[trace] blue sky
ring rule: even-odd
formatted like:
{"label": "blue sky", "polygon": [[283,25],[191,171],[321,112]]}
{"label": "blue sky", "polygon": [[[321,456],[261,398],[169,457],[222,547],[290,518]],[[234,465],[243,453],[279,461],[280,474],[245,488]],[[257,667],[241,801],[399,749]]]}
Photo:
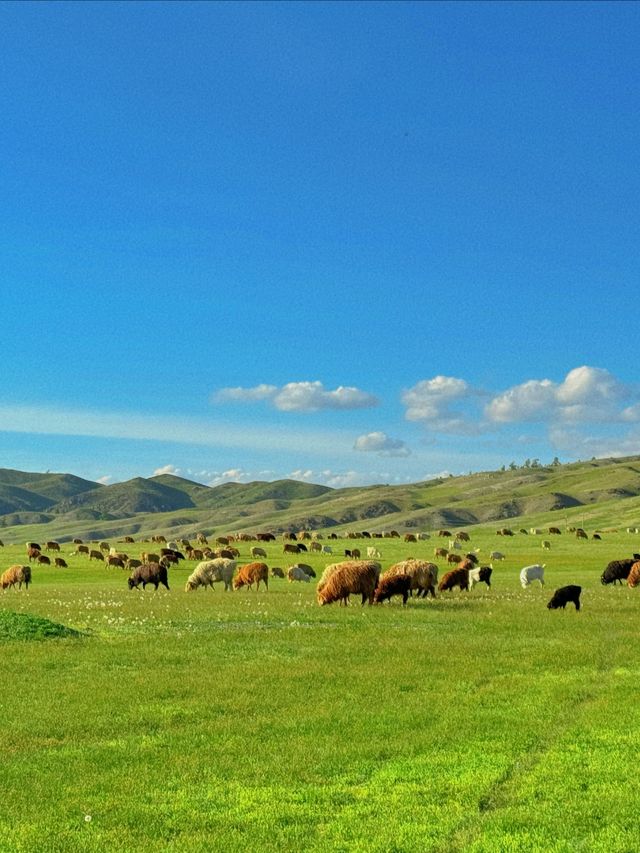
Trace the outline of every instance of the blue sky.
{"label": "blue sky", "polygon": [[69,472],[107,483],[166,470],[208,483],[289,477],[337,485],[415,481],[441,474],[487,469],[531,457],[545,461],[640,453],[640,388],[634,346],[639,300],[640,5],[629,3],[188,3],[0,3],[0,275],[2,283],[0,466]]}

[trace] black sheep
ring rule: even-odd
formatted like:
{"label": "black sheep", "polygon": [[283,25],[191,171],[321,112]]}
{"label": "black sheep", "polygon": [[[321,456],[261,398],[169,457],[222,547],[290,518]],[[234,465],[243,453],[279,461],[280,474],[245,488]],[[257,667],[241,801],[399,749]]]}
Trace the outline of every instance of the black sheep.
{"label": "black sheep", "polygon": [[565,609],[567,603],[573,602],[577,611],[580,611],[580,601],[581,587],[577,585],[568,585],[556,590],[553,595],[547,606],[548,609],[556,609],[560,608]]}
{"label": "black sheep", "polygon": [[128,580],[129,589],[138,588],[141,582],[144,590],[147,583],[154,585],[156,592],[161,582],[169,591],[168,578],[166,566],[158,563],[143,563],[134,570]]}
{"label": "black sheep", "polygon": [[392,575],[394,576],[383,575],[379,580],[374,596],[374,603],[381,603],[395,595],[402,595],[403,599],[403,605],[406,605],[410,591],[412,579],[409,575],[405,574]]}
{"label": "black sheep", "polygon": [[622,585],[622,581],[627,579],[632,565],[636,561],[632,558],[620,560],[613,560],[607,565],[601,576],[601,583],[605,585],[618,582]]}

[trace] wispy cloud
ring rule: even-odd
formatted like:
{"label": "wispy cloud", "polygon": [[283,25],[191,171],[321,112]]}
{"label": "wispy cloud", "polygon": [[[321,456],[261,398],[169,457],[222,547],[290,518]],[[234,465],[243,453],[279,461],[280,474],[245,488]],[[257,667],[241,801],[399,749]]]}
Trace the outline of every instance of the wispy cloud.
{"label": "wispy cloud", "polygon": [[349,456],[352,452],[352,434],[346,430],[316,430],[309,428],[288,428],[279,424],[278,429],[265,429],[263,425],[211,421],[186,417],[164,417],[159,415],[125,412],[114,412],[40,406],[0,405],[0,431],[31,434],[80,436],[187,444],[244,451],[302,453],[306,456],[329,453],[333,456]]}
{"label": "wispy cloud", "polygon": [[181,473],[181,469],[171,464],[167,464],[154,470],[152,476],[156,476],[168,474],[177,476]]}
{"label": "wispy cloud", "polygon": [[268,400],[277,410],[285,412],[314,412],[326,410],[350,410],[374,407],[378,404],[378,399],[373,395],[354,387],[340,386],[334,390],[326,390],[320,381],[304,381],[302,382],[290,382],[281,387],[263,384],[249,388],[238,387],[221,389],[213,395],[214,402],[234,402],[251,403]]}
{"label": "wispy cloud", "polygon": [[411,451],[404,441],[392,438],[382,431],[375,431],[370,433],[359,436],[354,443],[354,450],[362,452],[374,452],[381,456],[405,457],[410,455]]}

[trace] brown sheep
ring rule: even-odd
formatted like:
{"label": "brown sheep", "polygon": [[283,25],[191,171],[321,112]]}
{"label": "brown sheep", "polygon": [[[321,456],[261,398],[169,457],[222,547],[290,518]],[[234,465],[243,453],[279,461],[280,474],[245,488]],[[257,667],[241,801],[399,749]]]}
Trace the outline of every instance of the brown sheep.
{"label": "brown sheep", "polygon": [[264,563],[254,562],[241,566],[233,582],[233,586],[236,590],[246,585],[250,590],[255,582],[256,584],[256,591],[258,591],[261,580],[268,591],[268,566]]}
{"label": "brown sheep", "polygon": [[640,560],[632,564],[627,580],[629,588],[634,588],[640,584]]}
{"label": "brown sheep", "polygon": [[13,565],[4,572],[0,578],[0,588],[5,589],[9,587],[14,587],[17,583],[20,590],[23,582],[27,590],[31,579],[31,569],[29,566],[17,565]]}
{"label": "brown sheep", "polygon": [[89,554],[89,560],[93,560],[93,559],[104,562],[104,557],[103,553],[99,550],[92,549]]}
{"label": "brown sheep", "polygon": [[50,565],[51,561],[49,557],[46,555],[39,554],[36,560],[37,563],[43,565]]}
{"label": "brown sheep", "polygon": [[460,561],[460,555],[452,552],[448,554],[446,559],[447,563],[452,564],[458,564]]}
{"label": "brown sheep", "polygon": [[81,544],[80,543],[77,547],[77,553],[80,554],[84,554],[89,555],[89,550],[90,552],[89,546]]}
{"label": "brown sheep", "polygon": [[155,553],[147,552],[141,552],[140,557],[142,563],[159,563],[160,555]]}
{"label": "brown sheep", "polygon": [[126,570],[130,571],[142,565],[142,561],[138,559],[134,558],[130,558],[125,561],[125,566],[124,566]]}
{"label": "brown sheep", "polygon": [[469,570],[466,568],[456,568],[446,573],[441,580],[438,588],[441,592],[449,590],[450,591],[457,586],[459,586],[461,591],[466,591],[469,587]]}
{"label": "brown sheep", "polygon": [[66,568],[68,565],[64,559],[60,557],[55,557],[54,559],[54,563],[56,567]]}
{"label": "brown sheep", "polygon": [[381,570],[380,564],[374,561],[356,561],[352,560],[333,565],[331,574],[325,580],[326,568],[317,588],[317,601],[322,606],[338,601],[347,605],[351,594],[361,594],[363,606],[367,600],[372,605]]}
{"label": "brown sheep", "polygon": [[288,543],[286,542],[283,546],[283,553],[287,553],[298,554],[300,550],[298,545],[293,543]]}
{"label": "brown sheep", "polygon": [[103,541],[99,543],[99,547],[101,551],[103,551],[108,552],[110,549],[110,545],[107,541]]}
{"label": "brown sheep", "polygon": [[438,577],[438,567],[432,563],[427,561],[411,558],[393,565],[385,572],[385,576],[393,576],[402,574],[406,574],[410,576],[412,580],[410,590],[417,590],[417,597],[426,597],[429,593],[434,599]]}
{"label": "brown sheep", "polygon": [[106,558],[106,565],[111,566],[118,567],[124,569],[125,567],[125,562],[119,556],[113,555],[108,555]]}
{"label": "brown sheep", "polygon": [[417,542],[417,538],[415,534],[411,533],[405,533],[404,536],[404,542]]}
{"label": "brown sheep", "polygon": [[32,560],[37,560],[40,555],[40,550],[36,548],[31,547],[27,549],[27,554],[29,562],[32,562]]}
{"label": "brown sheep", "polygon": [[411,587],[412,579],[409,575],[404,574],[392,575],[385,574],[381,576],[374,594],[374,603],[381,603],[395,595],[402,595],[403,601],[403,606],[406,606]]}
{"label": "brown sheep", "polygon": [[75,545],[79,545],[83,543],[83,540],[80,538],[75,538],[71,541]]}
{"label": "brown sheep", "polygon": [[58,542],[54,541],[45,541],[44,551],[55,551],[60,552],[60,546]]}
{"label": "brown sheep", "polygon": [[447,558],[449,553],[447,549],[442,547],[436,547],[434,550],[434,557],[437,558]]}
{"label": "brown sheep", "polygon": [[283,569],[280,567],[272,567],[270,571],[272,577],[276,577],[283,578],[285,577]]}

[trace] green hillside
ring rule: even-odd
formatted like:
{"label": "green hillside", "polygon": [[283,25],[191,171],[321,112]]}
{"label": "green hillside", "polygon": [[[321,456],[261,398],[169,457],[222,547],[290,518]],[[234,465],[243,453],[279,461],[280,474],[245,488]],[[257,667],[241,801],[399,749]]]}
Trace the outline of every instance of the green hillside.
{"label": "green hillside", "polygon": [[0,523],[4,537],[21,540],[27,536],[62,539],[75,537],[93,538],[166,532],[174,536],[191,536],[200,529],[210,533],[269,530],[277,533],[288,529],[387,530],[412,531],[487,525],[521,527],[569,522],[592,527],[611,523],[640,526],[640,457],[604,459],[545,467],[530,467],[445,477],[400,486],[380,485],[339,489],[291,480],[270,482],[228,483],[211,487],[168,474],[147,479],[138,477],[125,482],[104,486],[65,474],[27,474],[6,469],[0,470]]}

